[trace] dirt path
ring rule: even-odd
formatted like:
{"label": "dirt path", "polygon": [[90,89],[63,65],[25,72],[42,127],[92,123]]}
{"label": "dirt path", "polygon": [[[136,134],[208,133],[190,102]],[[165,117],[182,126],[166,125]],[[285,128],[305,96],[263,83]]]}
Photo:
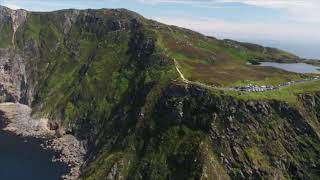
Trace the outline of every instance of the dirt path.
{"label": "dirt path", "polygon": [[183,82],[187,84],[191,84],[199,86],[206,88],[213,89],[222,90],[226,91],[235,90],[234,88],[226,88],[211,86],[203,83],[191,81],[185,78],[185,77],[180,69],[181,69],[181,65],[179,63],[175,58],[174,61],[176,69],[180,76]]}
{"label": "dirt path", "polygon": [[[180,69],[181,69],[181,65],[179,63],[175,58],[174,61],[176,69],[180,76],[183,82],[187,84],[191,84],[199,86],[210,89],[213,89],[225,91],[240,91],[234,88],[219,87],[213,86],[198,82],[191,81],[185,78],[185,77]],[[293,86],[299,84],[307,83],[312,82],[319,81],[320,79],[310,79],[312,80],[307,80],[300,82],[293,83],[289,85],[287,85],[281,86],[272,90],[267,90],[261,92],[272,91],[279,90],[288,87]],[[255,91],[245,91],[248,92],[257,92]]]}
{"label": "dirt path", "polygon": [[183,81],[188,84],[191,82],[185,78],[183,74],[180,70],[181,66],[180,65],[176,60],[175,58],[174,61],[176,69],[180,76]]}

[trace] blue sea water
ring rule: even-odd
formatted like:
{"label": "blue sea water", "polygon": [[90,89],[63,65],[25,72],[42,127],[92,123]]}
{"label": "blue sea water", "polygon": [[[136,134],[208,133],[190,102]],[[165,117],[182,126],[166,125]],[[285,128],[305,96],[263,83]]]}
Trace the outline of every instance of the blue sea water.
{"label": "blue sea water", "polygon": [[259,65],[261,66],[272,67],[284,70],[289,72],[302,73],[311,73],[320,74],[320,67],[307,64],[303,63],[293,63],[289,64],[283,63],[265,62],[263,62]]}
{"label": "blue sea water", "polygon": [[[0,180],[58,180],[62,178],[60,177],[68,172],[68,167],[66,164],[59,162],[52,162],[53,156],[57,156],[58,154],[50,150],[45,150],[40,146],[44,141],[44,140],[32,138],[23,138],[7,132],[0,130]],[[2,130],[3,126],[4,126],[0,115],[0,127]]]}

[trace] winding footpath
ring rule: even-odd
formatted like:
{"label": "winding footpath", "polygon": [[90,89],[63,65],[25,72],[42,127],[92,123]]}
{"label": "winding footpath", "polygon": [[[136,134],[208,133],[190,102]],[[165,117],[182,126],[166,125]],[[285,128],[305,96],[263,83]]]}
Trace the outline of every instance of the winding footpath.
{"label": "winding footpath", "polygon": [[234,88],[227,88],[212,86],[202,83],[198,82],[191,81],[185,78],[185,77],[181,71],[181,66],[175,58],[174,61],[176,69],[180,76],[183,82],[187,84],[188,86],[188,84],[200,86],[208,89],[213,89],[226,91],[235,90]]}
{"label": "winding footpath", "polygon": [[[225,91],[234,91],[241,92],[238,89],[230,87],[231,88],[224,87],[220,87],[212,86],[199,82],[189,81],[191,80],[186,79],[181,70],[181,66],[177,60],[175,59],[174,58],[175,67],[181,78],[184,83],[186,83],[186,85],[190,84],[200,86],[209,89],[213,89]],[[312,82],[318,81],[320,80],[318,77],[317,79],[313,79],[307,80],[300,82],[296,82],[289,85],[282,85],[276,88],[275,89],[262,91],[263,92],[267,91],[271,91],[280,90],[280,89],[292,86],[299,84],[307,83]],[[257,91],[244,91],[247,92],[251,92],[253,93]]]}
{"label": "winding footpath", "polygon": [[181,68],[180,64],[178,63],[176,59],[174,59],[174,61],[176,69],[180,76],[183,81],[184,82],[188,84],[192,83],[190,82],[192,81],[187,80],[184,76],[182,72],[181,72],[179,68]]}

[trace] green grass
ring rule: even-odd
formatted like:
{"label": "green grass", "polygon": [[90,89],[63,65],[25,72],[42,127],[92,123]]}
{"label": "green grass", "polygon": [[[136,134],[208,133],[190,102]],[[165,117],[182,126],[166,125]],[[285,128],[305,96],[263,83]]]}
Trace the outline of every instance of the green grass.
{"label": "green grass", "polygon": [[265,159],[264,155],[260,152],[258,148],[254,147],[249,148],[245,149],[245,154],[249,160],[254,166],[262,169],[266,171],[270,171],[271,168],[269,162]]}
{"label": "green grass", "polygon": [[240,60],[243,61],[248,62],[253,59],[255,58],[254,55],[249,52],[245,51],[246,50],[241,50],[230,48],[225,48],[224,50],[227,54],[231,54],[229,55],[234,59]]}
{"label": "green grass", "polygon": [[12,24],[13,23],[10,22],[6,23],[0,24],[0,48],[8,48],[12,46],[12,41],[13,33]]}
{"label": "green grass", "polygon": [[[257,58],[268,57],[279,58],[285,56],[292,56],[291,54],[283,51],[274,49],[266,54],[262,54],[258,51],[254,51],[253,49],[246,50],[233,48],[222,46],[218,40],[197,37],[185,32],[179,32],[175,31],[171,33],[165,32],[158,33],[159,39],[159,46],[165,48],[165,52],[171,57],[175,59],[180,63],[182,72],[187,79],[193,81],[211,85],[233,87],[238,86],[242,86],[250,84],[259,85],[271,85],[276,86],[280,84],[294,80],[299,80],[315,76],[311,74],[299,74],[287,72],[273,68],[267,68],[252,66],[245,63]],[[225,94],[231,95],[236,97],[239,99],[262,99],[269,100],[271,99],[285,101],[293,104],[297,103],[297,95],[306,92],[312,92],[318,90],[319,82],[314,82],[312,83],[308,83],[300,84],[274,91],[256,93],[246,92],[225,92]],[[199,53],[200,52],[211,52],[216,55],[217,59],[212,62],[207,61],[210,57],[202,56],[207,53]],[[198,58],[189,55],[188,50],[201,54]],[[182,46],[190,46],[190,48],[186,49],[179,47]],[[175,39],[167,39],[172,35]],[[179,42],[180,46],[175,44]]]}
{"label": "green grass", "polygon": [[277,86],[281,84],[286,82],[300,80],[313,77],[316,75],[306,74],[297,74],[291,73],[293,74],[285,74],[273,77],[268,77],[264,79],[260,80],[252,81],[254,80],[244,80],[235,82],[228,85],[229,87],[244,86],[251,84],[254,85],[268,85]]}
{"label": "green grass", "polygon": [[38,46],[39,44],[39,38],[41,29],[41,25],[42,23],[40,19],[41,18],[39,14],[32,14],[27,18],[27,22],[25,24],[25,29],[23,37],[24,37],[26,41],[29,40],[34,40]]}
{"label": "green grass", "polygon": [[165,31],[161,30],[156,32],[158,39],[158,46],[163,49],[168,56],[181,62],[181,70],[187,79],[210,85],[231,87],[242,85],[248,83],[260,85],[277,85],[289,81],[303,79],[309,76],[307,75],[301,75],[280,70],[274,68],[260,67],[246,64],[249,62],[256,61],[263,59],[267,60],[280,58],[284,56],[289,56],[290,54],[281,50],[269,49],[263,53],[263,46],[257,46],[255,50],[255,45],[251,45],[252,47],[248,48],[240,43],[234,42],[237,46],[236,47],[226,46],[225,42],[191,33],[187,31],[179,30],[174,28],[170,31]]}
{"label": "green grass", "polygon": [[233,96],[237,98],[237,99],[248,100],[277,100],[287,102],[291,104],[296,105],[298,101],[298,99],[297,95],[305,93],[312,93],[318,91],[320,86],[320,81],[315,81],[317,82],[310,82],[298,84],[288,87],[282,88],[279,90],[270,91],[262,92],[241,92],[229,91],[225,91],[225,94]]}
{"label": "green grass", "polygon": [[[205,174],[211,177],[228,179],[228,175],[218,157],[221,152],[231,156],[229,140],[224,137],[226,122],[220,118],[210,122],[213,111],[207,110],[210,114],[202,116],[193,115],[180,122],[169,113],[162,113],[161,104],[173,106],[170,110],[174,110],[176,103],[180,100],[194,102],[197,109],[202,102],[196,103],[196,99],[189,100],[177,90],[177,96],[169,100],[166,93],[173,80],[179,79],[179,75],[175,68],[173,58],[181,63],[182,71],[189,80],[209,84],[228,86],[246,83],[265,84],[275,84],[301,78],[300,75],[276,70],[246,65],[247,60],[262,56],[256,49],[243,51],[244,47],[238,48],[226,47],[222,41],[206,37],[188,30],[161,25],[160,29],[152,28],[152,23],[127,11],[109,10],[100,10],[96,11],[82,11],[76,20],[80,21],[71,25],[70,32],[66,34],[63,30],[64,13],[56,12],[52,17],[45,13],[32,13],[17,34],[18,47],[23,48],[25,43],[33,43],[39,53],[30,59],[28,67],[36,86],[34,90],[35,100],[33,104],[34,110],[48,116],[52,119],[58,119],[64,127],[70,128],[81,138],[89,140],[94,146],[94,158],[84,170],[84,179],[104,179],[113,167],[117,167],[122,178],[141,179],[141,176],[147,174],[146,179],[165,179],[169,177],[185,179],[192,178],[196,179]],[[318,91],[320,82],[312,82],[293,86],[276,91],[253,93],[211,90],[214,95],[232,96],[241,100],[255,99],[287,101],[292,104],[297,103],[297,94]],[[253,144],[241,154],[241,161],[246,158],[254,165],[268,171],[269,165],[264,153]],[[213,123],[218,123],[217,133],[221,134],[221,143],[214,147],[208,133]],[[136,17],[138,20],[137,24],[132,24],[125,30],[111,32],[108,25],[120,21],[132,23]],[[262,144],[269,140],[263,133],[251,135],[256,142]],[[234,163],[231,172],[241,169],[240,163]],[[280,121],[276,121],[270,128],[275,130]],[[282,152],[283,148],[278,148],[275,153]],[[247,127],[244,122],[238,127]],[[278,144],[270,144],[271,148]]]}

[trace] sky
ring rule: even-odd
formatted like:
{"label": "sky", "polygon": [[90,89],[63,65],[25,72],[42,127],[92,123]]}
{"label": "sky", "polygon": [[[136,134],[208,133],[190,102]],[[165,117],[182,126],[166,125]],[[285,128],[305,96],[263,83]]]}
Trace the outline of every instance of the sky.
{"label": "sky", "polygon": [[213,36],[222,39],[231,39],[248,42],[257,43],[268,46],[271,46],[287,50],[305,58],[315,58],[320,59],[320,0],[0,0],[1,5],[16,9],[22,8],[33,11],[51,11],[61,9],[73,8],[84,9],[90,8],[94,9],[101,8],[126,8],[137,12],[149,19],[153,19],[167,24],[180,26],[200,32],[206,35]]}

